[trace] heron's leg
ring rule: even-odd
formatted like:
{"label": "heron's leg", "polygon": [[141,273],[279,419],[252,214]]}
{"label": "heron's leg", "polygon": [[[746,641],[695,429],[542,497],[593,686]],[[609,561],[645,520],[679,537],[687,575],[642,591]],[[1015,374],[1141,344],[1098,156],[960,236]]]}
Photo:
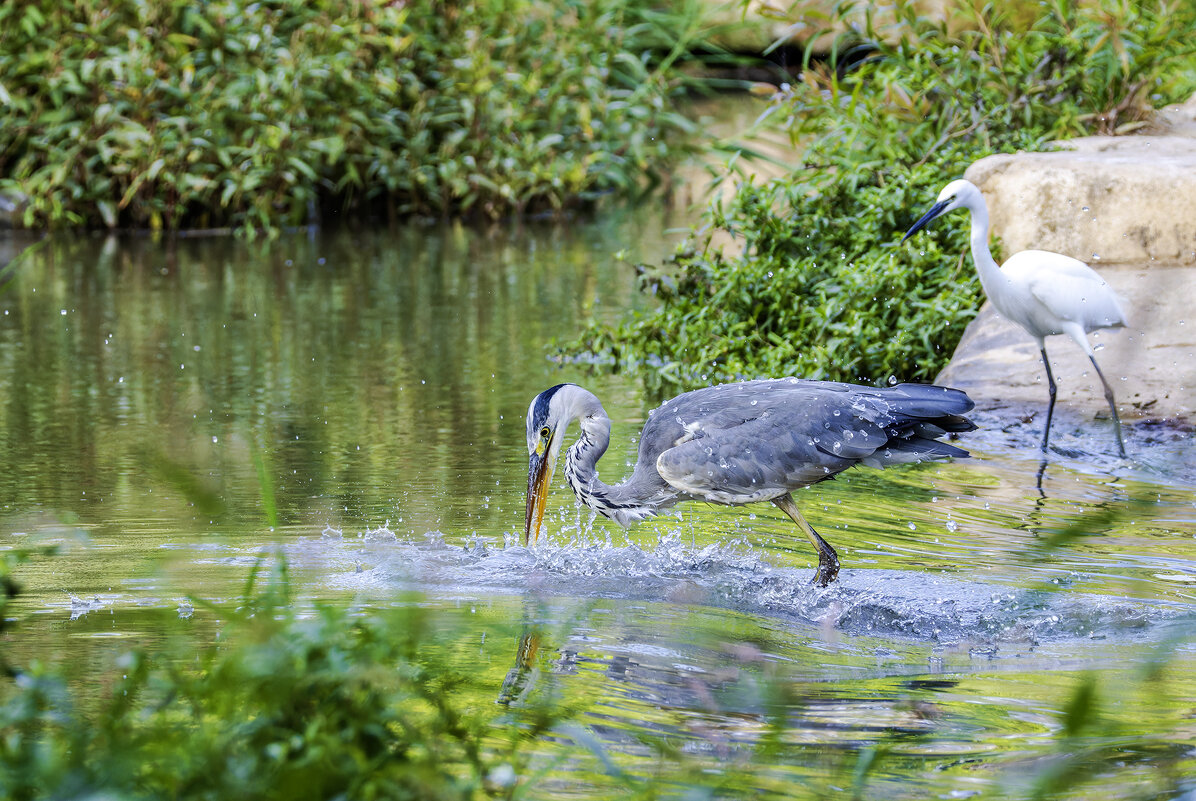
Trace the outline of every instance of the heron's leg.
{"label": "heron's leg", "polygon": [[1053,376],[1045,347],[1041,347],[1041,353],[1048,381],[1049,401],[1041,449],[1045,453],[1048,447],[1049,434],[1057,392],[1057,388]]}
{"label": "heron's leg", "polygon": [[1103,385],[1105,397],[1111,411],[1120,457],[1126,458],[1126,453],[1122,436],[1121,426],[1118,414],[1115,405],[1115,401],[1113,391],[1105,378],[1096,361],[1094,355],[1090,355],[1090,359]]}
{"label": "heron's leg", "polygon": [[773,503],[790,517],[799,527],[817,550],[819,557],[819,564],[814,576],[813,582],[822,588],[834,581],[839,571],[839,561],[836,552],[830,544],[820,536],[804,518],[789,493],[773,499]]}

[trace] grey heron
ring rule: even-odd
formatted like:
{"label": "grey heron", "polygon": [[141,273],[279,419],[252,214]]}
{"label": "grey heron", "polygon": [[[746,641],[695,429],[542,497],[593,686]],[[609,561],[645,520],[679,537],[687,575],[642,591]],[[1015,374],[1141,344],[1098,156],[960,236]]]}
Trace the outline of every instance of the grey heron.
{"label": "grey heron", "polygon": [[717,385],[684,393],[652,410],[640,436],[637,460],[630,478],[613,486],[599,480],[595,465],[609,446],[611,422],[597,396],[575,384],[559,384],[537,395],[530,404],[526,421],[529,464],[524,543],[535,542],[542,524],[549,486],[568,425],[579,420],[580,438],[566,451],[565,476],[573,492],[590,508],[624,526],[689,499],[733,506],[770,500],[798,525],[818,552],[819,562],[813,582],[825,587],[840,571],[836,551],[805,521],[790,492],[831,477],[858,463],[879,468],[901,463],[969,456],[965,450],[937,440],[947,432],[973,431],[975,427],[963,414],[974,406],[964,391],[915,383],[879,388],[831,382],[786,378]]}
{"label": "grey heron", "polygon": [[902,242],[940,216],[962,207],[970,211],[971,225],[970,241],[972,257],[986,295],[1000,313],[1020,326],[1035,339],[1040,351],[1048,382],[1049,401],[1041,448],[1044,453],[1047,449],[1057,389],[1045,347],[1045,336],[1067,334],[1087,354],[1102,384],[1111,415],[1120,456],[1126,455],[1114,394],[1096,361],[1094,351],[1087,339],[1087,333],[1098,329],[1123,327],[1127,321],[1117,295],[1107,283],[1084,262],[1059,253],[1039,250],[1027,250],[1016,253],[999,266],[988,248],[989,224],[987,205],[979,189],[969,181],[961,179],[948,183],[941,191],[934,205],[904,235]]}

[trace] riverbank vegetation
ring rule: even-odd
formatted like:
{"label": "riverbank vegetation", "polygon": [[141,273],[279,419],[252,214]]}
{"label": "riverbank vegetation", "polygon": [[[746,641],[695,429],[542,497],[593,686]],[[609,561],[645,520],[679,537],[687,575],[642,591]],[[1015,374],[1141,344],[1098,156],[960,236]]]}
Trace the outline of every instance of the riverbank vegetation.
{"label": "riverbank vegetation", "polygon": [[[810,62],[797,83],[779,89],[772,110],[802,150],[802,161],[789,175],[767,182],[742,180],[729,202],[711,210],[664,267],[640,266],[640,284],[659,298],[659,308],[618,325],[594,325],[565,352],[598,357],[641,374],[651,390],[660,392],[744,377],[790,375],[870,383],[931,380],[945,364],[981,301],[978,279],[966,258],[965,215],[944,220],[938,236],[900,247],[901,235],[933,201],[941,186],[986,154],[1050,148],[1052,140],[1093,133],[1125,133],[1141,125],[1153,107],[1187,98],[1196,87],[1196,46],[1189,34],[1196,22],[1194,6],[1183,2],[1047,3],[1025,8],[950,2],[952,24],[917,15],[911,2],[898,2],[886,18],[873,17],[863,4],[840,2],[834,17],[860,21],[834,41],[828,62]],[[743,252],[725,252],[717,236],[730,234]]]}
{"label": "riverbank vegetation", "polygon": [[573,207],[602,192],[643,189],[682,151],[689,125],[670,100],[685,85],[678,68],[701,25],[694,3],[677,4],[665,14],[642,0],[500,0],[478,3],[428,1],[347,3],[317,0],[190,2],[14,0],[0,5],[0,103],[6,110],[0,130],[0,192],[23,206],[15,221],[29,228],[79,227],[136,228],[235,227],[249,231],[364,215],[477,215],[490,218]]}

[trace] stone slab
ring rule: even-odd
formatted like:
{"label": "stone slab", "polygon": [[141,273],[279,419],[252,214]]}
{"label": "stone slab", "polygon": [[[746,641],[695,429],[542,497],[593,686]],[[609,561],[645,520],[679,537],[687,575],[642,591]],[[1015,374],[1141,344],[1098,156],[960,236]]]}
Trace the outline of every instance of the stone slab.
{"label": "stone slab", "polygon": [[964,175],[982,189],[988,203],[993,231],[1000,236],[1004,256],[1033,248],[1065,253],[1095,266],[1104,263],[1196,264],[1196,138],[1168,134],[1164,136],[1086,137],[1066,142],[1067,150],[989,156],[972,164]]}
{"label": "stone slab", "polygon": [[[728,3],[723,0],[704,0],[705,12],[715,43],[733,52],[760,54],[768,53],[778,44],[804,48],[812,42],[815,52],[829,53],[834,37],[849,29],[856,30],[863,28],[868,14],[882,37],[892,41],[897,41],[897,31],[886,37],[893,20],[893,7],[882,4],[861,4],[847,8],[837,7],[833,0],[750,0]],[[943,0],[914,0],[913,5],[918,15],[947,20],[949,4]]]}

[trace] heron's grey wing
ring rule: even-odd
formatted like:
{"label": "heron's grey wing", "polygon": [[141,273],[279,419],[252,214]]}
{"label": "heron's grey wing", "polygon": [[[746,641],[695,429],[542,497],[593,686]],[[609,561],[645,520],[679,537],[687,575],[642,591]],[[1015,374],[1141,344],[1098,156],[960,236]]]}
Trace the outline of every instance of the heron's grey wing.
{"label": "heron's grey wing", "polygon": [[664,452],[657,458],[657,470],[668,483],[693,496],[717,503],[738,504],[767,500],[834,475],[855,463],[856,459],[834,453],[846,446],[849,451],[859,449],[870,454],[887,439],[878,426],[857,426],[835,438],[824,432],[816,436],[791,428],[770,415],[735,426],[709,431]]}
{"label": "heron's grey wing", "polygon": [[678,396],[658,411],[668,412],[673,433],[682,432],[670,448],[662,448],[655,467],[666,482],[692,495],[713,502],[734,504],[765,500],[831,476],[873,452],[888,439],[881,427],[852,413],[853,398],[850,385],[794,379],[778,379],[716,386]]}
{"label": "heron's grey wing", "polygon": [[947,431],[972,429],[971,423],[957,415],[973,406],[962,392],[918,385],[878,389],[826,382],[780,379],[714,387],[680,396],[662,408],[670,407],[671,433],[683,432],[671,448],[661,447],[655,465],[663,480],[692,496],[719,503],[737,504],[771,499],[789,491],[828,478],[859,462],[876,466],[967,454],[962,450],[933,440]]}

